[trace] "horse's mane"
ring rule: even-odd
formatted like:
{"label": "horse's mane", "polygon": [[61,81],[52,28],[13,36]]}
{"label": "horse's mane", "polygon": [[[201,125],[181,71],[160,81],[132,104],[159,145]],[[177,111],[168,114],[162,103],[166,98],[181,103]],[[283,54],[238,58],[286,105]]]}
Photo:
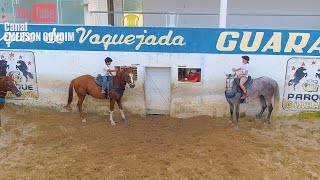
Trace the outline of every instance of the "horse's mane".
{"label": "horse's mane", "polygon": [[116,77],[120,77],[124,74],[125,70],[126,69],[123,69],[116,72]]}
{"label": "horse's mane", "polygon": [[239,85],[240,81],[240,79],[239,78],[235,78],[234,81],[235,85]]}
{"label": "horse's mane", "polygon": [[242,91],[239,85],[240,83],[240,79],[238,78],[234,78],[234,85],[233,83],[234,89],[235,91],[240,92]]}
{"label": "horse's mane", "polygon": [[121,75],[125,74],[125,73],[127,70],[128,69],[131,67],[126,67],[122,69],[117,72],[116,75]]}

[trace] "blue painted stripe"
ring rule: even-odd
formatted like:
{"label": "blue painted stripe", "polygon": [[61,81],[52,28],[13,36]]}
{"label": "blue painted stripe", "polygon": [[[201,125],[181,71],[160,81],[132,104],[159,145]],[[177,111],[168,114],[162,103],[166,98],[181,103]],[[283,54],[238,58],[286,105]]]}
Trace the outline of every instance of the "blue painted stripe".
{"label": "blue painted stripe", "polygon": [[[28,32],[40,32],[41,36],[41,41],[37,41],[32,43],[26,42],[12,42],[9,48],[3,40],[0,43],[0,49],[24,49],[47,50],[64,50],[87,51],[107,51],[130,52],[150,52],[173,53],[196,53],[219,54],[257,54],[280,55],[295,55],[316,56],[320,55],[319,51],[320,47],[318,40],[320,36],[320,31],[314,30],[288,30],[254,29],[228,29],[206,28],[173,28],[139,27],[124,27],[102,26],[69,26],[47,25],[28,25]],[[61,44],[55,43],[48,43],[44,41],[44,35],[52,31],[56,28],[56,32],[69,32],[74,34],[74,41],[65,42]],[[110,43],[105,50],[104,43],[94,44],[95,41],[101,41],[104,36],[107,40],[110,36]],[[127,43],[114,45],[111,42],[118,42],[118,39],[127,40]],[[4,37],[4,24],[0,24],[0,37]],[[81,30],[85,31],[88,39],[81,38]],[[163,45],[166,41],[170,45]],[[256,46],[252,48],[254,41]],[[88,31],[92,31],[89,35],[88,36]],[[253,39],[257,36],[256,41]],[[229,49],[224,47],[230,47]],[[90,43],[89,38],[92,42]],[[247,46],[250,48],[245,48]]]}

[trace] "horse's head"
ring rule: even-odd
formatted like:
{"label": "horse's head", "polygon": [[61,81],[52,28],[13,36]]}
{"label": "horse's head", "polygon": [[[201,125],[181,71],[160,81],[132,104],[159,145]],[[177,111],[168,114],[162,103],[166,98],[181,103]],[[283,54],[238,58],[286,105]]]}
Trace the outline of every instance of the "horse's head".
{"label": "horse's head", "polygon": [[135,86],[134,78],[132,77],[134,77],[133,73],[133,69],[130,67],[126,68],[124,68],[120,73],[122,74],[124,81],[124,83],[126,86],[127,84],[129,88],[134,88]]}
{"label": "horse's head", "polygon": [[20,90],[16,87],[16,83],[13,79],[12,77],[7,76],[3,78],[3,86],[0,88],[4,88],[2,90],[6,92],[9,91],[10,91],[18,97],[21,97],[22,94]]}
{"label": "horse's head", "polygon": [[226,74],[226,92],[225,92],[227,97],[234,97],[235,93],[236,94],[239,83],[240,82],[238,78],[235,78],[235,74]]}

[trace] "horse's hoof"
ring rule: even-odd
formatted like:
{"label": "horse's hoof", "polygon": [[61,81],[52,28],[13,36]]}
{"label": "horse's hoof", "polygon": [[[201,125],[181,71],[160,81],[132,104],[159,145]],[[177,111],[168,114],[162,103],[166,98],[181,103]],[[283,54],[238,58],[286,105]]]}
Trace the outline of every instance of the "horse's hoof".
{"label": "horse's hoof", "polygon": [[229,119],[228,124],[232,124],[234,123],[230,120]]}
{"label": "horse's hoof", "polygon": [[64,107],[60,109],[60,112],[70,112],[70,110],[65,107]]}
{"label": "horse's hoof", "polygon": [[126,118],[122,118],[123,122],[128,122],[128,119]]}
{"label": "horse's hoof", "polygon": [[81,121],[85,123],[86,121],[86,119],[85,118],[80,119],[83,120]]}
{"label": "horse's hoof", "polygon": [[70,112],[72,110],[70,106],[65,106],[60,110],[63,112],[68,111],[66,112]]}
{"label": "horse's hoof", "polygon": [[111,125],[115,126],[117,124],[115,122],[111,122]]}

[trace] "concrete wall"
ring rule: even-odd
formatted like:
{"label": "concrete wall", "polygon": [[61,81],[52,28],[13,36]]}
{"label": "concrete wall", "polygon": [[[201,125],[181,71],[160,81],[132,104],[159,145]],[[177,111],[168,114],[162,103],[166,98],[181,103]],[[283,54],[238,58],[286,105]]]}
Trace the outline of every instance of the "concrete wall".
{"label": "concrete wall", "polygon": [[[137,64],[138,74],[138,78],[135,89],[126,89],[123,100],[124,106],[126,111],[143,115],[146,113],[144,91],[145,67],[172,67],[172,76],[171,104],[170,115],[176,117],[184,117],[200,115],[218,116],[222,116],[229,113],[228,106],[224,96],[225,86],[225,73],[231,73],[231,68],[241,65],[241,55],[224,55],[202,54],[179,54],[157,53],[137,53],[105,52],[67,51],[44,51],[34,50],[36,60],[39,92],[39,100],[18,101],[17,103],[33,105],[50,106],[57,108],[61,108],[66,104],[67,100],[69,83],[75,77],[85,74],[97,75],[103,66],[105,57],[110,55],[114,60],[113,65],[127,66],[133,64]],[[267,76],[273,78],[278,82],[280,90],[280,104],[282,98],[287,60],[291,57],[283,56],[251,55],[251,59],[250,64],[252,77],[256,78],[262,76]],[[191,68],[202,68],[202,82],[197,84],[178,82],[178,66],[182,65]],[[86,112],[107,112],[109,107],[107,100],[100,100],[87,96],[85,103]],[[257,101],[253,101],[252,103],[241,105],[241,111],[253,115],[259,112],[259,106],[256,106]],[[76,102],[73,102],[73,107],[76,112]],[[281,113],[287,113],[282,110]],[[74,101],[78,100],[75,97]]]}
{"label": "concrete wall", "polygon": [[[143,11],[148,12],[164,12],[187,13],[201,13],[218,14],[216,15],[197,16],[195,15],[179,15],[179,18],[177,26],[180,27],[218,27],[219,23],[219,18],[220,0],[198,0],[200,1],[185,0],[174,1],[166,0],[160,1],[154,0],[143,1]],[[156,27],[160,25],[165,26],[166,24],[166,16],[162,14],[160,15],[148,15],[150,14],[144,16],[144,25],[147,26],[156,26]]]}
{"label": "concrete wall", "polygon": [[[319,29],[320,27],[319,23],[320,15],[318,11],[319,1],[315,0],[298,1],[300,0],[285,1],[269,0],[271,1],[255,0],[249,0],[233,1],[229,0],[228,5],[227,28],[262,28],[275,29],[279,28],[284,29]],[[174,1],[166,0],[161,1],[149,0],[144,2],[143,7],[145,12],[165,12],[188,13],[203,13],[218,14],[216,15],[205,16],[189,15],[180,15],[177,27],[218,27],[219,23],[219,16],[220,0],[201,0],[197,1],[185,0]],[[144,26],[165,26],[165,15],[145,15],[144,20]],[[259,13],[261,15],[254,16]],[[283,15],[281,16],[273,16],[275,15]],[[300,15],[308,15],[306,16],[298,16]]]}
{"label": "concrete wall", "polygon": [[[225,73],[231,73],[231,68],[241,66],[241,56],[248,53],[251,58],[250,63],[250,73],[253,78],[257,78],[261,76],[266,76],[274,79],[278,82],[280,95],[280,102],[276,104],[280,107],[285,89],[285,81],[293,78],[298,68],[305,67],[307,62],[306,58],[310,57],[308,61],[308,70],[309,77],[299,84],[305,72],[300,72],[301,79],[294,80],[298,84],[297,91],[290,86],[291,94],[297,95],[294,100],[299,102],[311,96],[318,99],[306,99],[311,103],[317,104],[315,110],[319,110],[320,106],[318,92],[318,79],[309,79],[320,77],[319,64],[317,58],[319,51],[319,31],[257,30],[218,29],[178,28],[147,28],[91,27],[63,26],[57,27],[49,25],[29,25],[27,31],[40,33],[44,35],[57,29],[61,32],[68,33],[75,33],[75,38],[64,42],[49,41],[44,38],[39,41],[31,42],[6,42],[4,34],[0,41],[0,47],[4,50],[29,50],[34,52],[36,64],[40,99],[32,101],[23,101],[19,103],[48,106],[62,107],[66,104],[69,84],[72,79],[83,74],[90,74],[94,76],[100,73],[106,56],[110,56],[114,61],[113,66],[129,66],[133,64],[137,66],[138,74],[138,80],[134,89],[126,89],[124,96],[124,105],[127,111],[144,115],[146,111],[145,89],[146,67],[171,67],[170,80],[171,84],[170,115],[177,117],[201,115],[220,116],[228,113],[229,109],[224,96],[225,86]],[[194,84],[178,82],[178,69],[182,66],[188,68],[201,68],[202,82]],[[86,102],[88,111],[107,111],[107,101],[89,98]],[[256,105],[256,101],[242,106],[242,110],[250,114],[256,114],[260,107]],[[293,63],[288,76],[287,61],[293,57],[300,57],[299,61]],[[85,41],[81,33],[77,31],[80,29],[95,32]],[[305,80],[313,80],[308,83],[317,89],[304,89]],[[118,35],[122,36],[123,42],[114,42]],[[100,42],[98,36],[105,40],[105,46]],[[104,39],[113,36],[112,41]],[[251,33],[255,34],[254,38],[249,36]]]}
{"label": "concrete wall", "polygon": [[[319,23],[320,15],[317,8],[320,3],[316,0],[311,0],[301,1],[297,0],[287,1],[280,1],[272,0],[268,1],[256,0],[251,0],[233,1],[229,0],[228,5],[227,28],[248,28],[255,29],[259,28],[276,29],[319,29],[320,27]],[[177,22],[175,26],[180,27],[218,27],[219,23],[220,0],[199,0],[199,1],[183,0],[176,1],[164,0],[160,1],[152,0],[143,1],[143,12],[159,12],[166,13],[170,12],[177,13],[188,13],[213,14],[211,15],[178,15]],[[143,26],[159,27],[163,27],[167,26],[166,20],[170,18],[165,14],[143,14]],[[107,13],[92,14],[90,22],[86,21],[86,25],[108,25]],[[90,0],[88,7],[89,11],[99,10],[102,11],[107,11],[106,0]],[[118,12],[123,12],[123,0],[114,0],[114,10]],[[123,17],[123,13],[115,13],[115,25],[120,27],[120,21]]]}
{"label": "concrete wall", "polygon": [[[228,9],[228,14],[253,14],[249,16],[245,16],[229,15],[227,21],[227,27],[232,28],[270,28],[293,29],[319,29],[320,27],[319,22],[320,18],[319,9],[318,11],[319,1],[317,0],[304,0],[306,1],[296,0],[285,1],[271,0],[266,1],[260,0],[251,0],[231,1],[229,0]],[[269,16],[254,16],[254,14],[258,14],[271,15]],[[274,14],[281,15],[290,15],[288,16],[273,16]],[[319,15],[317,16],[298,16],[300,15]]]}

